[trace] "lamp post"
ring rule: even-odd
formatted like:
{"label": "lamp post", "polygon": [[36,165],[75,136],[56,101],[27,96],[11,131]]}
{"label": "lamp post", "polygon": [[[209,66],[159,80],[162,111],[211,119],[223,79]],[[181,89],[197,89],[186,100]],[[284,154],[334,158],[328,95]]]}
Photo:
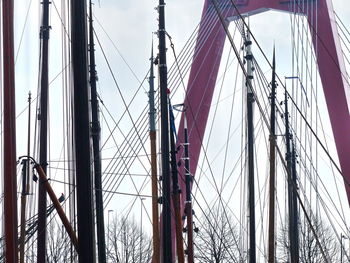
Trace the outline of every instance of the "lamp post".
{"label": "lamp post", "polygon": [[110,225],[110,213],[112,213],[115,211],[113,210],[108,210],[108,215],[107,230],[107,254],[108,252],[107,257],[107,263],[109,260],[109,253],[110,255],[109,251],[110,253],[109,245],[109,241],[110,237],[109,239]]}
{"label": "lamp post", "polygon": [[145,200],[145,198],[140,198],[141,203],[140,203],[141,205],[140,210],[141,210],[140,214],[141,214],[140,232],[141,232],[140,235],[140,253],[139,258],[140,256],[139,262],[141,263],[142,257],[142,242],[143,238],[142,234],[143,236],[142,229],[142,222],[143,206],[143,200]]}
{"label": "lamp post", "polygon": [[348,239],[345,235],[341,234],[341,240],[340,238],[341,248],[341,254],[340,263],[344,262],[343,261],[343,244],[342,240],[344,239]]}

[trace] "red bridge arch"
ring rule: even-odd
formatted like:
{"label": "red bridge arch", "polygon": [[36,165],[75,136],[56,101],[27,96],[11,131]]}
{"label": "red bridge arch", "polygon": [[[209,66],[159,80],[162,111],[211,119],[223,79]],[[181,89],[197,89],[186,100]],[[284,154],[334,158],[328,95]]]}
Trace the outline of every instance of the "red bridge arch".
{"label": "red bridge arch", "polygon": [[[346,74],[345,65],[340,44],[331,0],[304,0],[296,7],[294,1],[284,0],[234,0],[240,13],[251,15],[260,13],[269,10],[278,10],[290,12],[292,6],[299,14],[307,16],[319,70],[330,119],[341,169],[344,179],[349,205],[350,203],[350,116],[349,112],[350,96],[349,84],[345,78]],[[216,14],[212,20],[212,29],[203,41],[199,41],[207,31],[206,27],[203,23],[206,17],[215,12],[210,0],[205,0],[198,37],[188,83],[185,103],[190,109],[191,113],[187,113],[190,146],[191,174],[195,174],[197,166],[213,94],[218,72],[226,35],[221,23]],[[222,14],[227,18],[238,15],[229,0],[220,0],[219,3],[222,8]],[[184,142],[183,129],[184,120],[182,115],[179,130],[179,144]],[[314,7],[307,10],[302,10],[306,2],[312,3]],[[179,180],[181,189],[185,193],[184,180]],[[178,155],[179,160],[183,154],[181,150]],[[183,170],[180,175],[183,176]]]}

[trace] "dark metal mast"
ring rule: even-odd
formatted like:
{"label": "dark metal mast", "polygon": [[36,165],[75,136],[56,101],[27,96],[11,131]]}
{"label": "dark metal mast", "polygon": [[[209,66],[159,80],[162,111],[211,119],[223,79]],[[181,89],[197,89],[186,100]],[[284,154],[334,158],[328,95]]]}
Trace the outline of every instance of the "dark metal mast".
{"label": "dark metal mast", "polygon": [[87,12],[85,0],[75,0],[71,2],[71,18],[72,58],[74,85],[74,131],[76,159],[76,173],[77,195],[77,214],[78,236],[79,241],[78,245],[79,263],[85,263],[95,262],[94,222],[93,217],[92,182],[90,163],[90,133],[89,108],[88,83],[87,38],[86,16]]}
{"label": "dark metal mast", "polygon": [[159,11],[159,28],[158,32],[159,40],[159,69],[160,89],[161,123],[161,136],[162,166],[162,177],[163,199],[162,197],[163,205],[163,225],[162,232],[163,237],[162,244],[163,242],[162,262],[167,263],[173,263],[172,251],[171,228],[171,207],[170,188],[169,145],[169,123],[167,93],[167,70],[166,59],[165,16],[165,4],[164,0],[159,0],[158,13]]}
{"label": "dark metal mast", "polygon": [[102,181],[101,163],[100,142],[100,134],[99,109],[99,105],[96,86],[97,77],[96,70],[95,60],[94,39],[94,33],[92,13],[92,4],[91,0],[89,2],[89,38],[90,42],[89,44],[90,66],[90,76],[91,98],[92,124],[91,122],[91,133],[93,144],[94,177],[95,187],[96,220],[97,237],[98,255],[98,259],[100,263],[106,263],[106,253],[105,230],[104,223],[103,204]]}
{"label": "dark metal mast", "polygon": [[176,246],[178,259],[178,263],[184,263],[185,260],[184,257],[183,239],[182,234],[182,219],[180,209],[180,194],[181,192],[178,181],[178,175],[176,155],[175,136],[175,130],[174,118],[173,113],[171,108],[171,104],[169,101],[169,107],[171,127],[173,127],[170,133],[171,155],[171,165],[172,179],[173,193],[172,191],[173,199],[173,203],[175,219],[176,241]]}
{"label": "dark metal mast", "polygon": [[298,236],[297,232],[298,230],[297,223],[296,206],[297,208],[296,199],[296,195],[295,190],[296,184],[295,156],[294,145],[292,153],[291,147],[292,137],[290,133],[289,122],[288,99],[288,95],[286,90],[285,93],[285,124],[286,128],[285,132],[286,142],[286,153],[288,184],[288,200],[289,222],[289,236],[290,258],[290,263],[298,263],[299,260]]}
{"label": "dark metal mast", "polygon": [[6,262],[18,262],[18,256],[17,251],[18,239],[17,204],[17,194],[16,165],[16,126],[15,103],[15,81],[14,56],[13,15],[14,15],[13,4],[13,0],[2,0],[2,10],[3,26],[2,30],[3,36],[3,92],[3,123],[4,127],[3,136],[3,158],[4,206],[5,252]]}
{"label": "dark metal mast", "polygon": [[246,86],[247,88],[247,114],[248,150],[248,192],[249,214],[249,263],[256,263],[256,248],[255,225],[255,195],[254,172],[254,117],[253,111],[254,95],[252,89],[252,81],[253,77],[252,72],[252,62],[253,56],[251,51],[251,47],[250,34],[248,29],[247,36],[245,43],[246,49],[247,72]]}
{"label": "dark metal mast", "polygon": [[192,205],[191,190],[192,176],[190,172],[189,150],[188,131],[187,123],[186,112],[184,114],[184,150],[185,172],[186,194],[186,203],[185,210],[187,221],[187,247],[188,263],[193,263],[194,261],[193,237],[193,222]]}
{"label": "dark metal mast", "polygon": [[22,181],[21,202],[21,208],[20,217],[21,215],[20,222],[20,236],[19,243],[20,263],[24,263],[25,240],[25,232],[26,224],[25,211],[26,205],[27,185],[27,177],[30,175],[27,175],[27,166],[29,166],[30,162],[29,163],[28,159],[23,159],[21,163],[22,165],[22,170],[21,175],[22,173]]}
{"label": "dark metal mast", "polygon": [[149,83],[150,87],[149,92],[149,103],[150,125],[150,129],[149,134],[150,138],[151,158],[151,169],[152,191],[152,218],[153,240],[153,252],[152,263],[160,263],[160,242],[159,227],[159,223],[158,212],[159,214],[158,205],[158,189],[157,166],[156,139],[156,129],[155,116],[156,112],[155,105],[154,92],[155,94],[154,85],[154,68],[153,45],[152,41],[152,48],[150,72]]}
{"label": "dark metal mast", "polygon": [[[39,136],[40,140],[39,149],[39,160],[40,164],[43,169],[45,174],[47,173],[47,129],[48,97],[48,88],[49,84],[48,77],[48,61],[49,39],[50,28],[49,23],[49,0],[43,0],[42,5],[42,24],[40,29],[41,51],[41,59],[40,64],[41,68],[40,93],[40,106],[38,114],[38,118],[40,126]],[[46,263],[46,230],[47,216],[46,212],[47,206],[47,196],[43,181],[39,178],[38,203],[38,216],[37,247],[37,263]]]}
{"label": "dark metal mast", "polygon": [[275,115],[276,111],[276,84],[275,61],[275,49],[274,47],[273,54],[272,72],[271,93],[270,97],[271,101],[270,129],[270,165],[269,198],[269,230],[268,239],[269,237],[268,246],[268,263],[275,263],[275,193],[276,189],[275,188],[276,184],[275,181],[276,173],[275,168],[276,164],[275,159],[276,131],[275,125],[276,121]]}
{"label": "dark metal mast", "polygon": [[294,142],[292,142],[292,182],[293,186],[292,191],[292,203],[293,219],[292,217],[293,225],[293,229],[294,249],[295,253],[297,262],[299,262],[299,237],[298,216],[298,207],[297,190],[297,186],[296,159],[296,155]]}

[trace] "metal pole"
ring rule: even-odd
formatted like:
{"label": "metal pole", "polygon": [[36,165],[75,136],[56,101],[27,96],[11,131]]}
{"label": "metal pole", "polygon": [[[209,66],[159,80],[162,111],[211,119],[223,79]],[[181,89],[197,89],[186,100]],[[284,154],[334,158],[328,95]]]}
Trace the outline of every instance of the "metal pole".
{"label": "metal pole", "polygon": [[141,213],[140,211],[141,215],[140,230],[141,234],[140,232],[140,256],[139,254],[140,259],[139,262],[141,263],[142,259],[142,247],[143,235],[142,237],[143,233],[142,231],[143,217],[142,219],[143,211],[143,200],[145,200],[145,198],[140,198],[140,202],[141,208],[140,206]]}
{"label": "metal pole", "polygon": [[246,81],[247,93],[247,114],[248,122],[247,120],[248,128],[247,126],[248,134],[248,180],[249,218],[249,263],[256,263],[256,248],[255,225],[255,195],[254,172],[254,115],[253,111],[254,95],[251,89],[252,86],[251,81],[253,79],[252,70],[253,65],[252,64],[253,54],[252,56],[251,47],[250,34],[248,30],[247,34],[247,38],[245,42],[246,52],[245,58],[247,62],[247,77]]}
{"label": "metal pole", "polygon": [[343,261],[343,248],[345,252],[346,257],[347,257],[346,252],[343,246],[343,244],[342,240],[344,239],[348,239],[345,235],[341,234],[341,258],[340,262],[342,263]]}
{"label": "metal pole", "polygon": [[112,210],[108,210],[108,214],[107,218],[108,216],[107,229],[107,250],[108,252],[107,257],[107,261],[108,263],[109,253],[110,255],[109,242],[110,226],[110,213],[114,211]]}
{"label": "metal pole", "polygon": [[87,36],[86,16],[87,12],[85,0],[75,0],[71,2],[71,37],[73,81],[74,95],[74,127],[76,176],[77,210],[77,219],[79,243],[79,263],[91,263],[95,262],[94,218],[92,191],[91,159],[90,152],[90,129],[89,106],[88,81]]}
{"label": "metal pole", "polygon": [[344,262],[343,261],[342,258],[343,260],[343,253],[342,255],[343,251],[343,245],[342,244],[343,234],[341,234],[341,243],[340,241],[341,246],[340,261],[340,263]]}
{"label": "metal pole", "polygon": [[159,0],[158,13],[159,11],[159,28],[158,32],[159,40],[159,68],[160,90],[161,121],[161,136],[162,166],[163,199],[162,197],[163,205],[163,229],[162,227],[163,242],[162,263],[173,263],[172,249],[171,228],[171,209],[170,186],[169,149],[169,123],[167,93],[167,72],[166,55],[165,22],[165,4],[164,0]]}
{"label": "metal pole", "polygon": [[18,239],[17,204],[16,155],[16,131],[15,96],[15,81],[14,56],[13,16],[14,14],[13,5],[13,0],[2,0],[2,10],[3,26],[2,30],[3,36],[3,94],[3,147],[3,156],[4,208],[5,253],[6,262],[18,262],[18,253],[17,251]]}

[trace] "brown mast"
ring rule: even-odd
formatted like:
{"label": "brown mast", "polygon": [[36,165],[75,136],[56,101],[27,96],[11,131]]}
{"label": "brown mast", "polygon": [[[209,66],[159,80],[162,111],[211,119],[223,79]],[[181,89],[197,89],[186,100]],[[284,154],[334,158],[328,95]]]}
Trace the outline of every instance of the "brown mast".
{"label": "brown mast", "polygon": [[158,190],[157,167],[156,144],[156,136],[155,117],[154,92],[155,94],[154,87],[154,69],[153,65],[154,61],[153,54],[153,42],[152,45],[152,49],[150,75],[149,81],[150,87],[149,95],[150,117],[150,132],[149,130],[151,153],[151,169],[152,191],[152,212],[153,234],[153,252],[152,263],[160,263],[160,243],[159,226],[159,222],[158,213],[159,215],[158,206]]}
{"label": "brown mast", "polygon": [[79,255],[78,246],[79,246],[78,239],[60,203],[55,194],[43,169],[39,164],[35,163],[35,168],[39,176],[39,177],[43,182],[43,186],[45,190],[49,196],[62,222],[62,223],[66,230],[67,234],[68,234],[73,245],[78,252]]}
{"label": "brown mast", "polygon": [[13,0],[2,0],[3,32],[3,73],[4,77],[3,82],[4,87],[3,108],[4,115],[3,122],[4,127],[3,138],[4,145],[3,151],[4,153],[3,160],[4,204],[5,240],[5,254],[6,262],[18,262],[18,256],[17,252],[18,238],[17,228],[18,224],[17,219],[17,200],[16,159],[16,133],[15,98],[15,84],[14,61],[14,47],[13,24],[13,16],[14,12],[13,7]]}

